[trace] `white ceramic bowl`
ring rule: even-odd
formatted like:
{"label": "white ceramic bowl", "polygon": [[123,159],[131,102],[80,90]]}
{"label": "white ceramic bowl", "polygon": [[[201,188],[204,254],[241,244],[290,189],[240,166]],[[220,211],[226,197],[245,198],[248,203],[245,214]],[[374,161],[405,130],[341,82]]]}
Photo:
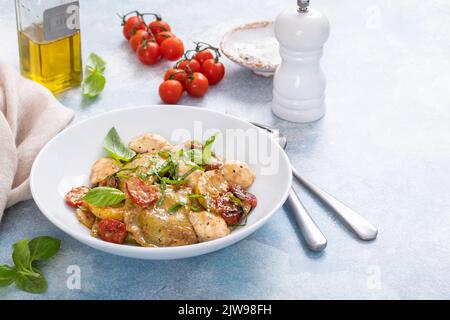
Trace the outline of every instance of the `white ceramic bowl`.
{"label": "white ceramic bowl", "polygon": [[269,77],[273,75],[281,60],[279,53],[279,46],[274,34],[274,25],[272,21],[260,21],[237,26],[226,33],[223,37],[220,45],[220,49],[227,58],[243,67],[250,69],[257,75]]}
{"label": "white ceramic bowl", "polygon": [[[283,150],[263,132],[247,122],[231,116],[200,108],[181,106],[142,106],[105,113],[71,126],[57,135],[41,150],[34,163],[31,173],[31,190],[35,201],[42,212],[53,224],[76,239],[94,248],[122,256],[145,259],[176,259],[205,254],[228,246],[246,237],[261,227],[286,200],[292,180],[289,161]],[[188,138],[204,139],[213,133],[220,132],[214,149],[216,153],[229,159],[230,150],[233,155],[232,159],[248,161],[256,175],[256,179],[250,191],[258,197],[258,206],[252,211],[245,226],[238,228],[224,238],[192,245],[175,247],[149,248],[108,243],[90,236],[89,230],[79,223],[75,216],[74,209],[67,206],[64,200],[65,193],[73,187],[88,184],[88,177],[92,163],[104,154],[102,147],[104,136],[113,125],[126,143],[134,136],[148,132],[156,132],[176,143]],[[258,139],[243,145],[236,145],[236,141],[247,139],[235,139],[235,133],[240,137],[249,137],[255,135]],[[201,133],[203,137],[190,135],[194,132]],[[255,152],[261,154],[255,158]]]}

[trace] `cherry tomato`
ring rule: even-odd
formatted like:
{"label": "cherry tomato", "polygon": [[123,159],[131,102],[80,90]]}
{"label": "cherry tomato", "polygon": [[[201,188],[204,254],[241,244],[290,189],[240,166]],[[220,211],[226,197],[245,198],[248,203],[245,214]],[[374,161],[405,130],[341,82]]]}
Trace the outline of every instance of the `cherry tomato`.
{"label": "cherry tomato", "polygon": [[138,46],[136,53],[138,57],[141,62],[147,65],[151,65],[156,63],[160,60],[162,56],[159,45],[155,42],[148,42],[144,41],[143,43]]}
{"label": "cherry tomato", "polygon": [[183,57],[184,49],[184,45],[182,41],[178,38],[174,37],[171,37],[162,42],[161,47],[160,46],[161,50],[163,56],[167,59],[171,61],[173,61],[178,60],[182,55]]}
{"label": "cherry tomato", "polygon": [[123,33],[124,37],[128,40],[132,37],[137,30],[146,30],[147,28],[145,24],[145,23],[140,16],[133,16],[129,18],[128,18],[124,24],[123,25]]}
{"label": "cherry tomato", "polygon": [[201,70],[201,66],[199,62],[195,59],[191,59],[193,60],[183,60],[180,64],[179,62],[178,68],[190,72],[200,72]]}
{"label": "cherry tomato", "polygon": [[174,80],[179,81],[182,85],[185,90],[186,88],[186,77],[187,75],[185,71],[180,69],[172,68],[167,70],[164,76],[164,80]]}
{"label": "cherry tomato", "polygon": [[143,39],[146,39],[150,41],[152,38],[152,36],[145,30],[137,30],[136,32],[131,38],[129,42],[131,47],[133,51],[136,51],[138,46],[142,43]]}
{"label": "cherry tomato", "polygon": [[175,35],[169,31],[163,31],[165,32],[161,32],[155,35],[156,41],[159,45],[161,45],[163,41],[169,38],[174,37],[175,37]]}
{"label": "cherry tomato", "polygon": [[126,184],[126,189],[131,198],[135,203],[143,208],[148,208],[158,200],[158,195],[156,191],[148,185],[142,180],[136,177],[132,177],[126,181],[125,186]]}
{"label": "cherry tomato", "polygon": [[209,50],[203,50],[196,54],[196,55],[194,58],[201,64],[203,64],[206,60],[210,59],[214,59],[214,57],[213,53]]}
{"label": "cherry tomato", "polygon": [[208,59],[203,62],[201,69],[201,73],[203,73],[208,79],[210,85],[214,85],[220,82],[223,78],[225,73],[225,69],[223,64],[222,63],[217,61],[217,62],[213,59]]}
{"label": "cherry tomato", "polygon": [[186,89],[189,95],[193,97],[201,97],[205,95],[208,90],[209,86],[208,79],[201,73],[195,72],[187,81]]}
{"label": "cherry tomato", "polygon": [[256,196],[249,192],[245,190],[241,187],[237,185],[233,185],[230,187],[230,191],[238,198],[243,201],[248,203],[252,208],[255,208],[257,205],[257,200]]}
{"label": "cherry tomato", "polygon": [[163,102],[167,103],[168,104],[175,104],[181,99],[183,92],[183,87],[182,85],[179,81],[175,80],[165,80],[159,87],[159,94]]}
{"label": "cherry tomato", "polygon": [[76,207],[77,207],[83,204],[83,198],[90,189],[89,188],[84,186],[79,186],[81,187],[72,188],[65,196],[66,203],[71,206]]}
{"label": "cherry tomato", "polygon": [[231,201],[227,195],[225,195],[217,199],[216,208],[217,211],[222,217],[228,225],[234,225],[238,223],[242,217],[243,215],[243,210],[240,205],[233,201]]}
{"label": "cherry tomato", "polygon": [[101,239],[105,241],[118,244],[122,244],[125,240],[127,235],[126,225],[121,221],[110,218],[105,219],[101,220],[98,226],[99,227],[98,232]]}
{"label": "cherry tomato", "polygon": [[155,20],[150,23],[149,26],[150,29],[153,34],[156,35],[159,33],[166,31],[171,31],[171,29],[170,25],[166,22],[162,20]]}

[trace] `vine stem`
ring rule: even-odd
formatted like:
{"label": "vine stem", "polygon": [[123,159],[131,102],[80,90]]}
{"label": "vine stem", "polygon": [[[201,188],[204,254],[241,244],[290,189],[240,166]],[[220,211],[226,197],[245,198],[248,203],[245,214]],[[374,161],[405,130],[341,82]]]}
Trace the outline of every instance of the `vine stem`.
{"label": "vine stem", "polygon": [[162,19],[161,15],[154,13],[141,13],[143,14],[139,14],[143,17],[147,15],[149,15],[153,16],[156,20],[157,21],[161,21]]}
{"label": "vine stem", "polygon": [[142,17],[141,13],[140,13],[136,10],[129,12],[123,15],[121,15],[118,13],[116,13],[119,17],[120,18],[122,19],[122,24],[123,26],[126,22],[126,18],[130,15],[134,13],[135,14],[137,15],[135,16],[140,16]]}
{"label": "vine stem", "polygon": [[221,56],[219,48],[213,46],[208,43],[204,42],[194,42],[195,46],[196,44],[196,49],[194,49],[198,52],[202,52],[207,50],[211,50],[213,51],[215,56],[214,59],[217,63],[218,62]]}

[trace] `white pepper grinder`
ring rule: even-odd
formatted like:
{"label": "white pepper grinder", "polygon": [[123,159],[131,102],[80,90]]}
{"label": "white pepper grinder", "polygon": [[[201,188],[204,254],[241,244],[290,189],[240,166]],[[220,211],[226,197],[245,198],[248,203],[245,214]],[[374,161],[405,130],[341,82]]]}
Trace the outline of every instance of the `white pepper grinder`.
{"label": "white pepper grinder", "polygon": [[288,8],[279,14],[275,21],[275,35],[280,45],[280,54],[283,60],[274,74],[272,111],[278,117],[289,121],[301,123],[311,122],[319,119],[325,115],[325,96],[326,78],[319,64],[323,53],[323,47],[329,36],[330,28],[328,19],[322,12],[317,9],[309,7],[309,0],[297,0],[297,5]]}

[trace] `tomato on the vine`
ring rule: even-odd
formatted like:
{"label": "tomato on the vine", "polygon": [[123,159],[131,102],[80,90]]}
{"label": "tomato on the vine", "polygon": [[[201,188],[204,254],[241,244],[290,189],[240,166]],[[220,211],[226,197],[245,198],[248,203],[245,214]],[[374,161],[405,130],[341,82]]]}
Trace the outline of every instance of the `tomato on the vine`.
{"label": "tomato on the vine", "polygon": [[183,57],[184,49],[184,45],[182,41],[178,38],[174,37],[171,37],[162,42],[161,47],[161,52],[164,57],[169,60],[172,61],[178,60],[182,55]]}
{"label": "tomato on the vine", "polygon": [[162,42],[169,38],[175,37],[175,36],[172,32],[168,31],[163,31],[165,32],[161,32],[155,35],[156,42],[160,45],[162,44]]}
{"label": "tomato on the vine", "polygon": [[162,32],[167,31],[171,32],[171,28],[170,25],[166,22],[162,20],[154,20],[156,21],[152,21],[149,25],[149,27],[152,33],[155,35]]}
{"label": "tomato on the vine", "polygon": [[179,81],[182,85],[185,90],[186,88],[186,83],[187,75],[186,71],[180,69],[172,68],[167,70],[164,76],[164,80],[174,80]]}
{"label": "tomato on the vine", "polygon": [[132,16],[125,21],[123,25],[123,33],[124,37],[128,40],[135,34],[137,30],[146,30],[147,28],[144,21],[143,20],[140,16]]}
{"label": "tomato on the vine", "polygon": [[137,30],[136,32],[131,38],[129,42],[131,47],[133,51],[136,51],[138,46],[142,43],[143,39],[151,40],[152,38],[152,36],[145,30]]}
{"label": "tomato on the vine", "polygon": [[184,70],[194,72],[200,72],[201,70],[201,66],[199,62],[195,59],[187,60],[187,59],[182,61],[178,64],[178,68]]}
{"label": "tomato on the vine", "polygon": [[210,59],[214,59],[214,55],[213,54],[210,50],[206,49],[207,50],[203,50],[197,53],[194,58],[201,64],[203,64],[206,60]]}
{"label": "tomato on the vine", "polygon": [[140,61],[145,64],[150,65],[157,63],[161,58],[162,56],[159,45],[155,42],[149,42],[144,40],[138,47],[136,53]]}
{"label": "tomato on the vine", "polygon": [[208,80],[202,73],[196,72],[191,75],[190,75],[188,81],[187,79],[186,89],[189,95],[193,97],[201,97],[205,95],[208,90],[209,86],[209,84]]}
{"label": "tomato on the vine", "polygon": [[201,69],[201,73],[203,73],[208,79],[210,85],[214,85],[220,82],[223,78],[225,73],[225,69],[223,64],[220,62],[213,59],[208,59],[203,62]]}
{"label": "tomato on the vine", "polygon": [[183,87],[181,83],[179,81],[175,80],[164,80],[159,87],[159,94],[163,102],[169,104],[175,104],[181,99],[183,92]]}

